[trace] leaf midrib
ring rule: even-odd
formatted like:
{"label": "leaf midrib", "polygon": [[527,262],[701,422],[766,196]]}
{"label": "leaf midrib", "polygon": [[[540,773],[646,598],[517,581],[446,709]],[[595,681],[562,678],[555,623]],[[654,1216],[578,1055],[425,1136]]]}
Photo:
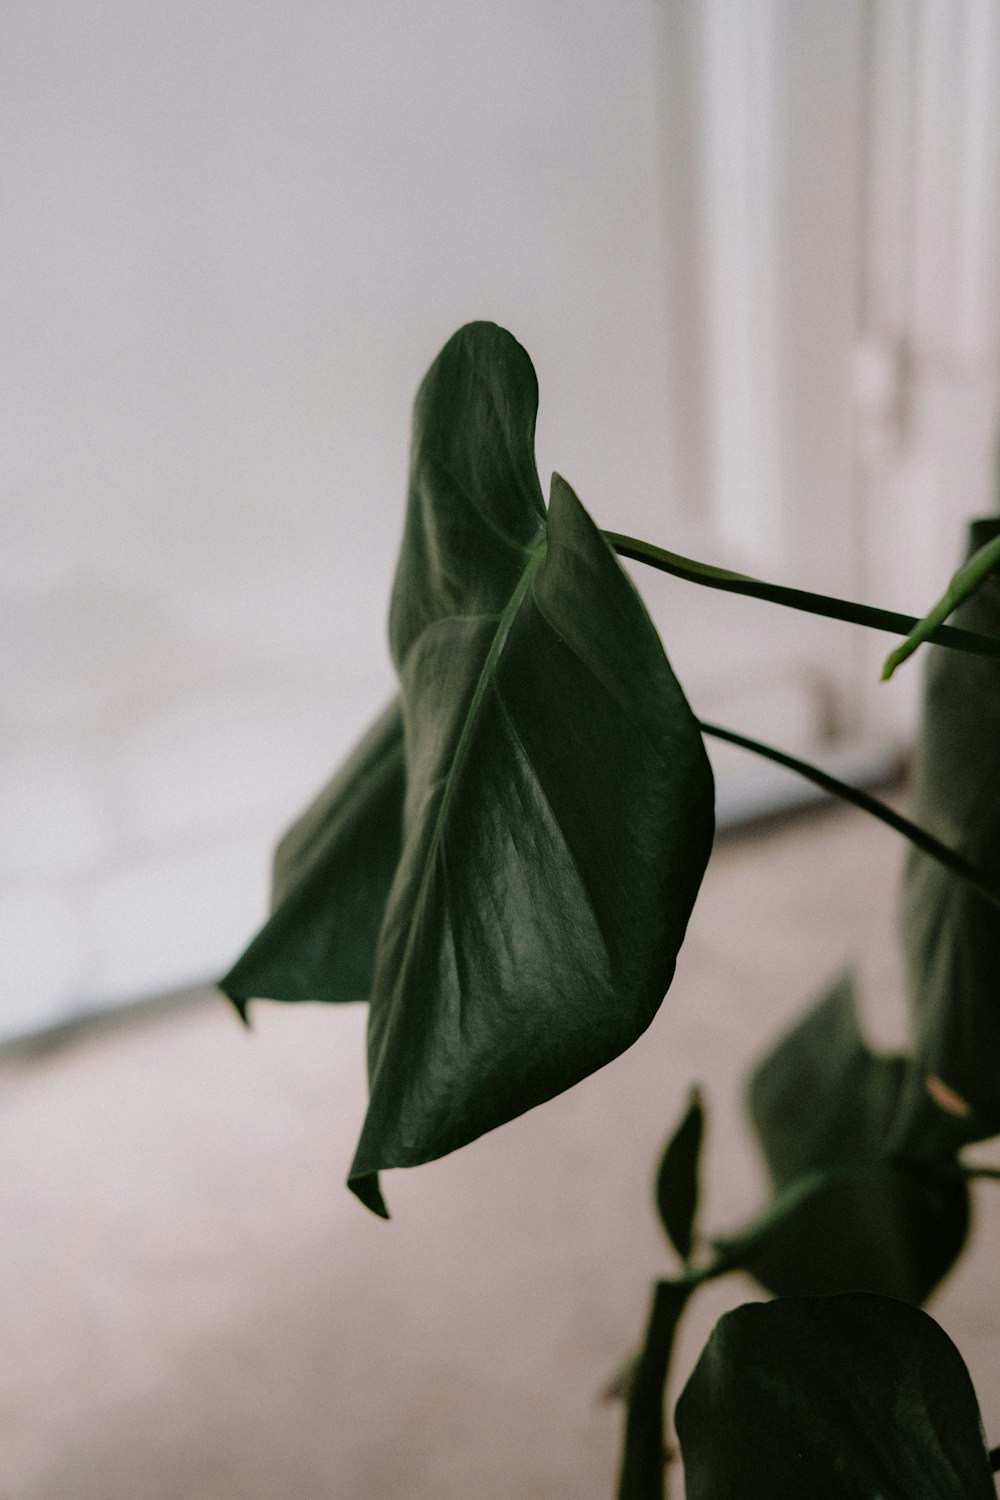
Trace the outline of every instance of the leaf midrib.
{"label": "leaf midrib", "polygon": [[[404,951],[396,972],[400,977],[407,971],[418,927],[417,914],[423,910],[431,874],[436,865],[451,804],[461,773],[463,763],[476,727],[481,707],[490,688],[496,667],[507,641],[511,629],[536,574],[547,553],[547,538],[542,536],[532,550],[526,565],[510,598],[497,620],[497,625],[465,714],[463,726],[453,755],[431,834],[426,858],[423,862],[418,887],[413,898]],[[378,1060],[370,1067],[373,1083],[392,1030],[388,1018],[383,1026]],[[393,988],[396,996],[400,993],[398,979]]]}
{"label": "leaf midrib", "polygon": [[547,553],[547,539],[542,538],[531,552],[524,570],[507,604],[498,618],[497,626],[470,700],[459,739],[455,749],[436,820],[429,853],[432,860],[436,855],[450,806],[468,747],[475,730],[481,706],[490,688],[497,664],[506,644],[511,629],[536,573]]}

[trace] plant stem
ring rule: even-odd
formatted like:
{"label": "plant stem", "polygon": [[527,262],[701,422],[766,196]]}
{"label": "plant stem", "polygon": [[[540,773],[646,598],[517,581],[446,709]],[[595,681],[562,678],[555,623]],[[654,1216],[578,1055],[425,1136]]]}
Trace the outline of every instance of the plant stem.
{"label": "plant stem", "polygon": [[[686,558],[638,539],[609,531],[604,533],[606,540],[619,555],[648,565],[683,580],[732,593],[753,597],[823,617],[836,619],[904,636],[908,635],[920,622],[918,617],[800,589],[778,585]],[[1000,638],[950,626],[938,625],[926,638],[941,645],[981,655],[1000,658]]]}
{"label": "plant stem", "polygon": [[966,1179],[1000,1181],[1000,1168],[967,1164],[959,1162],[958,1166],[960,1174]]}
{"label": "plant stem", "polygon": [[698,721],[703,733],[737,745],[796,772],[824,790],[871,814],[905,837],[916,847],[933,858],[968,884],[993,906],[1000,908],[1000,893],[987,883],[979,871],[958,852],[941,843],[931,834],[867,793],[839,780],[809,763],[752,738],[704,721]]}
{"label": "plant stem", "polygon": [[656,1283],[643,1346],[635,1362],[628,1388],[624,1440],[616,1500],[665,1500],[664,1397],[671,1356],[678,1323],[694,1284],[684,1281],[660,1281]]}

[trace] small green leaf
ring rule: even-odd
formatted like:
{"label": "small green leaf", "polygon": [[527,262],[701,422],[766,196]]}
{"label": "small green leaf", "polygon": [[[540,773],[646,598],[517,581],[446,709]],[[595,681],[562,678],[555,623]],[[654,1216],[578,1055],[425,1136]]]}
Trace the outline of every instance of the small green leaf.
{"label": "small green leaf", "polygon": [[699,1168],[704,1129],[704,1111],[700,1089],[693,1088],[684,1117],[665,1148],[656,1178],[656,1200],[662,1222],[669,1238],[683,1261],[687,1262],[691,1254],[694,1238],[694,1228],[699,1196]]}
{"label": "small green leaf", "polygon": [[377,939],[390,887],[400,856],[405,779],[402,718],[397,701],[384,712],[342,768],[282,839],[275,854],[270,918],[220,985],[242,1012],[253,996],[289,1001],[345,1002],[369,997]]}
{"label": "small green leaf", "polygon": [[[791,1031],[756,1069],[747,1092],[751,1117],[778,1196],[801,1182],[806,1188],[797,1204],[760,1230],[726,1241],[723,1248],[770,1290],[782,1295],[870,1290],[916,1303],[924,1301],[960,1253],[968,1228],[968,1191],[943,1147],[914,1164],[887,1156],[901,1095],[910,1065],[903,1057],[878,1056],[868,1049],[859,1026],[852,979],[845,975]],[[831,1172],[830,1180],[814,1189],[818,1173],[841,1168]]]}
{"label": "small green leaf", "polygon": [[931,609],[918,623],[903,642],[887,657],[881,676],[883,681],[890,679],[897,668],[925,642],[932,637],[935,631],[968,598],[1000,567],[1000,535],[977,549],[961,568],[952,577],[943,595]]}
{"label": "small green leaf", "polygon": [[906,1304],[873,1295],[856,1294],[745,1305],[719,1321],[678,1403],[675,1419],[684,1461],[687,1500],[774,1500],[778,1497],[807,1497],[811,1500],[996,1500],[976,1397],[967,1369],[952,1341],[930,1317]]}
{"label": "small green leaf", "polygon": [[665,1485],[664,1401],[667,1377],[678,1323],[692,1289],[691,1285],[663,1280],[656,1284],[644,1347],[634,1364],[627,1388],[627,1406],[623,1452],[616,1500],[663,1500]]}
{"label": "small green leaf", "polygon": [[[915,851],[910,857],[904,878],[903,927],[917,1066],[907,1097],[902,1135],[905,1147],[921,1143],[928,1133],[946,1134],[954,1146],[1000,1133],[1000,916],[983,898]],[[1000,884],[1000,666],[985,660],[961,657],[934,648],[927,655],[922,722],[913,781],[912,804],[922,824],[972,861],[992,884]],[[958,619],[978,629],[1000,632],[1000,576],[992,575],[960,607]],[[984,543],[1000,540],[1000,519],[974,525],[970,542],[976,556]]]}
{"label": "small green leaf", "polygon": [[383,1168],[414,1165],[440,1157],[567,1088],[624,1051],[649,1024],[667,987],[713,839],[712,778],[699,730],[635,589],[569,486],[555,475],[546,515],[534,466],[533,439],[537,390],[530,359],[511,336],[490,324],[472,324],[457,333],[430,369],[416,402],[407,523],[391,604],[390,640],[402,687],[407,777],[403,848],[379,937],[369,1020],[369,1108],[350,1177],[351,1187],[372,1209],[385,1212],[376,1176]]}

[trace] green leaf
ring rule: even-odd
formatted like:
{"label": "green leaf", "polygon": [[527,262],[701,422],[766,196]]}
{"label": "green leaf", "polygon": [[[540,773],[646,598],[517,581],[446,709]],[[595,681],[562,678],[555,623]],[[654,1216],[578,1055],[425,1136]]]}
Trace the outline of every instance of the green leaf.
{"label": "green leaf", "polygon": [[400,852],[405,781],[402,715],[397,701],[388,707],[341,769],[282,839],[275,854],[270,919],[220,984],[242,1013],[253,996],[282,1000],[340,1002],[366,999],[370,991],[377,938]]}
{"label": "green leaf", "polygon": [[[910,857],[903,885],[903,933],[916,1041],[917,1071],[907,1097],[905,1144],[947,1131],[955,1146],[999,1133],[1000,1123],[1000,916],[983,898],[915,851]],[[993,885],[1000,883],[1000,667],[989,661],[955,656],[933,648],[927,655],[922,722],[913,781],[912,801],[916,817],[932,832],[971,860]],[[1000,576],[992,575],[961,605],[957,619],[978,629],[1000,630]],[[975,552],[1000,534],[1000,519],[974,525],[970,545]]]}
{"label": "green leaf", "polygon": [[678,1322],[693,1288],[689,1284],[661,1280],[656,1285],[644,1346],[631,1371],[627,1388],[627,1405],[623,1451],[617,1494],[618,1500],[662,1500],[665,1490],[664,1398],[667,1378]]}
{"label": "green leaf", "polygon": [[[910,1065],[901,1057],[878,1056],[868,1049],[859,1026],[852,979],[847,975],[836,984],[756,1069],[747,1091],[751,1118],[768,1166],[776,1196],[785,1194],[781,1212],[746,1234],[726,1241],[722,1248],[770,1290],[782,1295],[866,1290],[917,1303],[924,1301],[960,1253],[968,1228],[968,1190],[945,1151],[936,1151],[918,1164],[887,1156],[900,1098]],[[795,1184],[803,1185],[796,1202]]]}
{"label": "green leaf", "polygon": [[656,1178],[656,1200],[661,1219],[668,1236],[683,1261],[687,1262],[691,1254],[694,1237],[694,1228],[699,1196],[699,1164],[704,1131],[704,1111],[700,1090],[695,1088],[691,1091],[685,1115],[664,1150]]}
{"label": "green leaf", "polygon": [[349,1182],[362,1201],[384,1214],[376,1173],[438,1158],[572,1085],[622,1052],[648,1025],[666,991],[711,846],[713,784],[700,733],[635,589],[569,486],[556,475],[546,516],[534,467],[535,376],[527,355],[510,335],[490,324],[472,324],[456,334],[430,369],[416,401],[407,523],[390,610],[390,640],[402,687],[408,777],[403,848],[379,937],[369,1023],[370,1104]]}
{"label": "green leaf", "polygon": [[976,549],[968,560],[952,577],[943,595],[914,628],[907,637],[887,658],[882,671],[882,680],[889,680],[897,668],[925,642],[933,636],[937,628],[1000,567],[1000,535]]}
{"label": "green leaf", "polygon": [[719,1321],[678,1403],[675,1419],[684,1461],[687,1500],[774,1500],[778,1497],[807,1497],[811,1500],[996,1500],[975,1392],[965,1364],[951,1340],[927,1314],[888,1298],[859,1294],[745,1305]]}

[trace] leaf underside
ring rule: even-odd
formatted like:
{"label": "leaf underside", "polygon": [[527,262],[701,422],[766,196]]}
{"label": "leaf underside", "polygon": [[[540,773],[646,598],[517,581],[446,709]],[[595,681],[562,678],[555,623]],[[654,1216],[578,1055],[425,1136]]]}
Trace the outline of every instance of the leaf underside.
{"label": "leaf underside", "polygon": [[405,777],[402,716],[398,700],[389,706],[339,771],[279,843],[274,860],[270,919],[219,985],[242,1010],[252,997],[335,1003],[369,998],[377,938],[401,848]]}
{"label": "leaf underside", "polygon": [[809,1496],[811,1500],[996,1500],[974,1389],[960,1354],[942,1329],[922,1311],[892,1299],[858,1294],[785,1300],[741,1307],[720,1319],[678,1403],[675,1419],[684,1461],[687,1500],[773,1500],[777,1497]]}

